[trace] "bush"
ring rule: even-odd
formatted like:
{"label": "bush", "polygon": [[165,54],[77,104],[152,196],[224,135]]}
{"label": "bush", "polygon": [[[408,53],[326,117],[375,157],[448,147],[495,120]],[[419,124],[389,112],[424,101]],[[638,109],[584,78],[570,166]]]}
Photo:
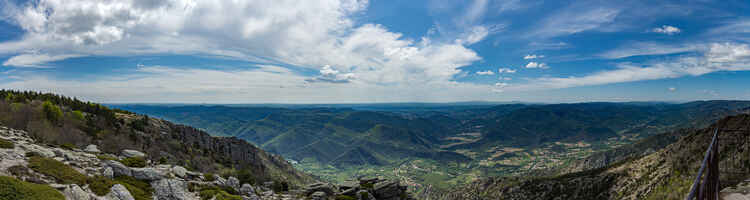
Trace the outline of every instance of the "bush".
{"label": "bush", "polygon": [[204,176],[205,180],[211,182],[216,180],[216,178],[214,174],[210,173],[205,173]]}
{"label": "bush", "polygon": [[63,195],[52,187],[46,185],[36,184],[21,181],[15,178],[4,176],[0,176],[0,199],[5,200],[63,200],[65,199]]}
{"label": "bush", "polygon": [[0,138],[0,148],[7,149],[13,149],[15,147],[14,143],[8,140],[7,140]]}
{"label": "bush", "polygon": [[69,166],[59,161],[52,159],[35,156],[30,158],[28,166],[33,170],[45,175],[53,177],[57,180],[58,183],[65,184],[71,184],[86,185],[87,177]]}
{"label": "bush", "polygon": [[145,167],[146,165],[146,160],[142,157],[130,157],[132,158],[127,158],[120,160],[120,162],[129,167],[134,167],[138,168]]}
{"label": "bush", "polygon": [[62,144],[61,147],[68,150],[72,150],[77,148],[78,147],[74,145],[69,143],[64,143],[66,144]]}
{"label": "bush", "polygon": [[284,181],[274,181],[272,185],[272,190],[277,193],[285,191],[288,191],[289,189],[288,183]]}
{"label": "bush", "polygon": [[110,192],[110,190],[115,183],[114,181],[108,178],[101,176],[96,176],[89,179],[88,178],[89,187],[93,193],[94,193],[99,196],[103,196]]}
{"label": "bush", "polygon": [[49,101],[45,101],[42,106],[43,106],[43,111],[47,119],[51,122],[56,123],[62,118],[63,114],[61,109],[60,108]]}
{"label": "bush", "polygon": [[141,181],[129,176],[117,176],[114,181],[116,184],[120,184],[126,187],[127,189],[136,200],[152,200],[153,189],[149,183]]}
{"label": "bush", "polygon": [[[233,188],[229,187],[223,187],[210,186],[206,187],[203,187],[199,189],[199,196],[200,196],[202,200],[207,200],[211,199],[220,200],[242,200],[241,196],[235,195],[238,193]],[[197,186],[195,187],[199,187],[201,186]]]}
{"label": "bush", "polygon": [[99,154],[101,155],[97,155],[97,158],[101,160],[109,160],[115,161],[119,160],[115,157],[104,154]]}
{"label": "bush", "polygon": [[257,182],[255,177],[253,173],[246,169],[244,169],[237,172],[236,175],[241,184],[245,184],[245,183],[253,185]]}
{"label": "bush", "polygon": [[351,196],[345,195],[337,195],[335,198],[335,200],[357,200],[357,198]]}

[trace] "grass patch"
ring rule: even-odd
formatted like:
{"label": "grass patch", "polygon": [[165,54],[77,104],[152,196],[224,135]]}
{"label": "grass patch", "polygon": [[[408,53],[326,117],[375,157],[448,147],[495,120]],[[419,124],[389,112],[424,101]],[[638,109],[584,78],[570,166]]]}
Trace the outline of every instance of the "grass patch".
{"label": "grass patch", "polygon": [[242,200],[241,196],[239,196],[237,191],[230,187],[224,186],[208,186],[193,184],[189,184],[189,191],[194,192],[198,191],[201,200],[207,200],[211,199],[220,200]]}
{"label": "grass patch", "polygon": [[88,180],[89,186],[89,187],[92,191],[94,193],[99,196],[103,196],[110,192],[110,191],[112,187],[116,183],[114,181],[108,178],[101,176],[97,176],[93,177]]}
{"label": "grass patch", "polygon": [[118,161],[118,159],[116,157],[104,154],[99,154],[101,155],[97,155],[97,158],[101,160],[107,160]]}
{"label": "grass patch", "polygon": [[146,160],[142,157],[130,157],[132,158],[127,158],[120,160],[120,162],[129,167],[141,168],[146,166]]}
{"label": "grass patch", "polygon": [[64,196],[59,192],[50,186],[26,182],[10,177],[4,176],[0,176],[0,200],[65,200]]}
{"label": "grass patch", "polygon": [[215,175],[212,173],[205,173],[204,176],[205,180],[209,182],[215,181],[216,179]]}
{"label": "grass patch", "polygon": [[119,176],[115,178],[114,182],[122,185],[126,187],[133,197],[137,200],[152,200],[153,189],[149,183],[141,181],[129,176]]}
{"label": "grass patch", "polygon": [[77,148],[78,147],[70,143],[64,143],[66,144],[62,144],[61,147],[68,150],[72,150]]}
{"label": "grass patch", "polygon": [[8,140],[0,138],[0,148],[7,149],[13,149],[15,147],[14,143]]}
{"label": "grass patch", "polygon": [[357,198],[351,196],[345,195],[337,195],[335,198],[335,200],[357,200]]}
{"label": "grass patch", "polygon": [[72,184],[85,185],[88,178],[71,167],[59,161],[50,158],[46,158],[35,156],[30,158],[28,166],[33,170],[45,175],[53,177],[57,180],[58,183],[65,184]]}

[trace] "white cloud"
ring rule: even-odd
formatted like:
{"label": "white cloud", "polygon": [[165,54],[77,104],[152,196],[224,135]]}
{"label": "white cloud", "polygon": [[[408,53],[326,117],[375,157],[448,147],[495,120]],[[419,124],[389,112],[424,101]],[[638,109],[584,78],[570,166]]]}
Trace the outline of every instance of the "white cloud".
{"label": "white cloud", "polygon": [[544,55],[529,54],[523,57],[525,60],[534,59],[540,58],[544,58]]}
{"label": "white cloud", "polygon": [[498,72],[502,74],[503,73],[516,73],[517,71],[517,70],[509,68],[500,68],[499,67]]}
{"label": "white cloud", "polygon": [[617,69],[601,71],[582,76],[560,77],[547,77],[531,79],[529,83],[516,85],[506,88],[506,90],[523,91],[545,89],[554,89],[607,84],[673,78],[688,76],[698,76],[719,71],[746,71],[750,70],[750,55],[747,44],[725,43],[714,43],[702,56],[684,57],[668,61],[660,61],[651,63],[646,66],[638,66],[631,64],[620,64]]}
{"label": "white cloud", "polygon": [[550,67],[548,65],[544,63],[530,62],[526,65],[525,64],[525,68],[534,69],[532,68],[547,69]]}
{"label": "white cloud", "polygon": [[601,57],[612,59],[624,58],[633,56],[654,55],[661,55],[679,53],[694,51],[704,49],[706,45],[700,44],[688,44],[672,45],[649,42],[636,42],[638,43],[629,44],[625,46],[612,50],[606,52],[599,55]]}
{"label": "white cloud", "polygon": [[306,79],[306,81],[311,82],[319,82],[340,83],[347,83],[356,78],[356,75],[352,73],[342,73],[339,71],[334,69],[329,65],[325,65],[319,72],[320,74],[321,75],[310,79]]}
{"label": "white cloud", "polygon": [[606,25],[613,23],[615,19],[621,11],[620,9],[612,7],[590,7],[589,2],[585,3],[582,2],[564,9],[557,13],[551,15],[543,21],[540,27],[538,27],[531,32],[528,36],[547,37],[553,37],[578,33],[590,30],[594,30]]}
{"label": "white cloud", "polygon": [[477,71],[476,74],[479,75],[492,75],[496,74],[492,71],[488,70],[486,71]]}
{"label": "white cloud", "polygon": [[33,50],[53,58],[63,59],[68,55],[82,55],[127,56],[157,54],[210,55],[276,65],[294,65],[323,71],[322,66],[330,65],[330,69],[358,75],[356,80],[371,84],[423,84],[427,82],[449,83],[460,72],[459,68],[481,59],[476,52],[464,46],[481,41],[498,27],[475,25],[465,34],[446,42],[436,42],[427,37],[415,41],[377,24],[355,23],[355,15],[362,14],[368,5],[367,0],[333,0],[311,1],[271,0],[236,1],[195,1],[191,0],[151,1],[130,0],[114,1],[84,0],[40,0],[39,2],[7,7],[8,19],[17,24],[27,33],[19,40],[0,43],[0,54],[19,54]]}
{"label": "white cloud", "polygon": [[677,90],[678,89],[674,87],[670,87],[666,89],[668,89],[668,91],[673,92]]}
{"label": "white cloud", "polygon": [[671,35],[676,34],[681,32],[682,31],[678,28],[673,26],[666,25],[662,25],[661,27],[654,28],[650,31],[657,33],[660,33],[668,35]]}
{"label": "white cloud", "polygon": [[48,67],[43,65],[43,64],[75,57],[80,57],[84,55],[66,54],[68,55],[54,55],[31,53],[23,54],[11,57],[3,63],[3,66],[26,67]]}

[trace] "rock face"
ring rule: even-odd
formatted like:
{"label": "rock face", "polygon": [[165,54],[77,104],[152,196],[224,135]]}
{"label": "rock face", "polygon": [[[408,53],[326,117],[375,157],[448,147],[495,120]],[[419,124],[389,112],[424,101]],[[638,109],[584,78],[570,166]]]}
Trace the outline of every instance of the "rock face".
{"label": "rock face", "polygon": [[308,185],[302,193],[312,199],[325,199],[331,197],[345,196],[362,200],[364,199],[373,200],[409,200],[414,198],[407,192],[407,187],[401,185],[396,181],[383,180],[375,178],[368,179],[361,179],[357,182],[353,181],[347,181],[338,187],[327,183],[316,183]]}
{"label": "rock face", "polygon": [[131,168],[132,174],[133,177],[140,180],[150,181],[154,181],[162,179],[166,176],[163,171],[158,170],[154,168]]}
{"label": "rock face", "polygon": [[86,152],[91,153],[98,153],[102,152],[98,149],[97,145],[89,144],[91,145],[85,146],[87,147],[83,150]]}

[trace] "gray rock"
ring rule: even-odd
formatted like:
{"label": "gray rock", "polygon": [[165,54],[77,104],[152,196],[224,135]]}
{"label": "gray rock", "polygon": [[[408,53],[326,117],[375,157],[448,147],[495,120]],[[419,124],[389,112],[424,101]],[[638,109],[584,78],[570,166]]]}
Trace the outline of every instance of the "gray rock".
{"label": "gray rock", "polygon": [[63,190],[63,192],[62,192],[66,199],[71,200],[88,200],[90,199],[90,195],[77,185],[73,184],[74,185],[70,185]]}
{"label": "gray rock", "polygon": [[342,190],[347,190],[353,188],[358,188],[360,186],[359,182],[355,181],[353,181],[347,180],[349,181],[345,181],[341,184],[339,184],[339,188]]}
{"label": "gray rock", "polygon": [[132,176],[132,172],[130,168],[121,163],[117,161],[109,160],[105,160],[107,161],[104,161],[106,165],[107,166],[111,167],[113,171],[113,175],[116,176]]}
{"label": "gray rock", "polygon": [[239,190],[240,188],[240,182],[237,178],[233,177],[229,177],[227,180],[226,185],[227,186],[234,188],[235,190]]}
{"label": "gray rock", "polygon": [[405,192],[405,188],[399,186],[398,182],[392,181],[386,181],[382,182],[376,183],[373,190],[375,194],[374,195],[376,198],[381,199],[390,199],[393,197],[397,197],[401,195],[401,193]]}
{"label": "gray rock", "polygon": [[332,195],[336,193],[337,191],[337,189],[333,185],[326,183],[315,183],[308,185],[305,190],[305,194],[309,196],[311,194],[315,192],[321,191],[326,193],[328,195]]}
{"label": "gray rock", "polygon": [[144,153],[139,151],[126,149],[122,151],[122,154],[123,156],[131,158],[132,157],[144,157],[147,155]]}
{"label": "gray rock", "polygon": [[261,198],[254,194],[251,196],[242,196],[242,199],[245,200],[261,200]]}
{"label": "gray rock", "polygon": [[154,199],[163,200],[173,200],[194,199],[198,199],[193,194],[189,192],[187,186],[188,184],[184,181],[176,179],[163,179],[151,183],[154,190]]}
{"label": "gray rock", "polygon": [[228,181],[220,176],[216,175],[215,178],[214,184],[215,183],[217,185],[226,185],[227,182]]}
{"label": "gray rock", "polygon": [[114,178],[114,172],[112,167],[106,167],[102,173],[103,176],[109,178]]}
{"label": "gray rock", "polygon": [[110,191],[105,197],[112,200],[134,200],[134,198],[131,194],[127,189],[127,188],[120,184],[115,184],[110,190]]}
{"label": "gray rock", "polygon": [[84,150],[85,152],[94,153],[100,153],[101,151],[99,150],[97,145],[91,144],[87,146],[86,147]]}
{"label": "gray rock", "polygon": [[56,154],[51,150],[47,148],[45,148],[35,144],[31,144],[27,145],[23,145],[22,147],[23,147],[28,151],[34,152],[34,153],[38,154],[43,157],[50,158],[55,157]]}
{"label": "gray rock", "polygon": [[239,190],[240,194],[249,196],[254,195],[255,195],[255,190],[251,185],[247,184],[243,184],[241,188]]}
{"label": "gray rock", "polygon": [[314,200],[325,200],[327,196],[328,195],[324,192],[322,191],[318,191],[313,193],[312,192],[311,199]]}
{"label": "gray rock", "polygon": [[166,177],[167,176],[160,171],[153,168],[131,168],[132,174],[133,177],[137,179],[142,180],[151,181],[160,180]]}
{"label": "gray rock", "polygon": [[187,174],[188,170],[181,166],[175,166],[172,168],[172,172],[178,177],[183,178],[187,178]]}

